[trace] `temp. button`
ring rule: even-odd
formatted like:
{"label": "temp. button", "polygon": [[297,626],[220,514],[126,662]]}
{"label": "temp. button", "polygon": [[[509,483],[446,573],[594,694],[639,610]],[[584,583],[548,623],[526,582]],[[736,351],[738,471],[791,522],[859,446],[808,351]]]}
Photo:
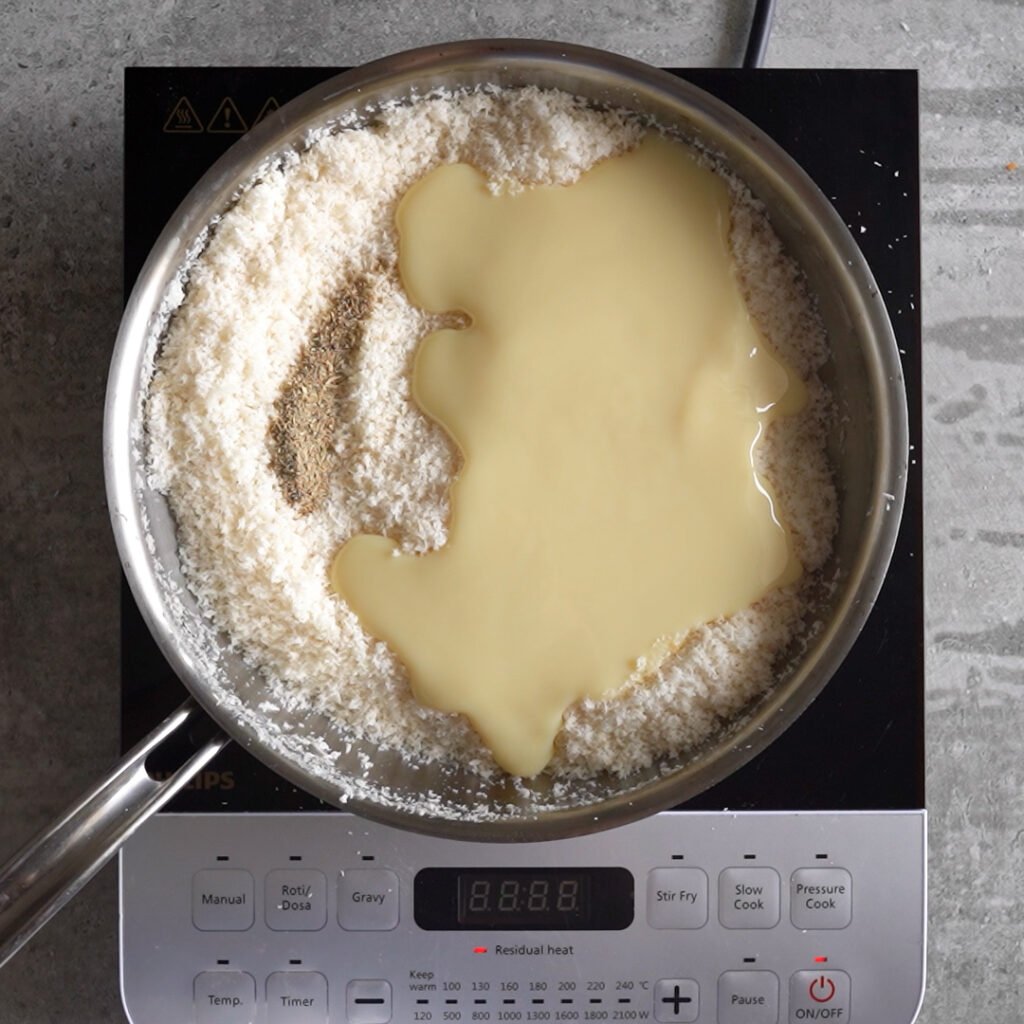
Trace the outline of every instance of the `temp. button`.
{"label": "temp. button", "polygon": [[350,931],[385,931],[395,929],[399,920],[399,880],[395,872],[385,869],[352,869],[341,871],[339,877],[338,900],[338,916],[341,927]]}

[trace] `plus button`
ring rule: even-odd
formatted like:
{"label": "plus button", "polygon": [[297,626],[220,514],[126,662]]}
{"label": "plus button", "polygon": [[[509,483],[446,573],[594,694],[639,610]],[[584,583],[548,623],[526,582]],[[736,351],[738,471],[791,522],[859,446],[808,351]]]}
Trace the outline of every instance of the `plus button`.
{"label": "plus button", "polygon": [[692,997],[681,995],[680,986],[677,984],[673,986],[671,995],[663,997],[661,1001],[665,1004],[672,1004],[672,1010],[674,1014],[679,1015],[681,1005],[692,1003]]}
{"label": "plus button", "polygon": [[689,1022],[697,1020],[699,1014],[697,982],[689,979],[662,979],[655,984],[655,1017],[658,1021],[669,1022]]}

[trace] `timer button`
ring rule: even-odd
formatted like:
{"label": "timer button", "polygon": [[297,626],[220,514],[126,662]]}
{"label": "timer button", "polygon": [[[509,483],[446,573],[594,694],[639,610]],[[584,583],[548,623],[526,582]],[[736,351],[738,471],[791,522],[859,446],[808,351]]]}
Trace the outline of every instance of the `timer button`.
{"label": "timer button", "polygon": [[350,931],[387,931],[395,928],[399,920],[399,880],[395,872],[385,869],[352,869],[340,871],[338,893],[338,917],[341,927]]}
{"label": "timer button", "polygon": [[328,982],[322,974],[315,972],[275,972],[268,977],[266,987],[268,1024],[328,1024]]}

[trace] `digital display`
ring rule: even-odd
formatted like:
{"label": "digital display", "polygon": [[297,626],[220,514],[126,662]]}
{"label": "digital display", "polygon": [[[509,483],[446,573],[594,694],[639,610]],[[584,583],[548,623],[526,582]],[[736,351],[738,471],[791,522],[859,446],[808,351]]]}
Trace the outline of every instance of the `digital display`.
{"label": "digital display", "polygon": [[617,930],[627,927],[633,919],[633,877],[624,868],[427,868],[417,874],[414,887],[414,906],[416,922],[421,928],[433,930]]}
{"label": "digital display", "polygon": [[581,927],[588,921],[591,903],[589,877],[572,872],[546,870],[542,872],[520,873],[467,871],[458,876],[458,921],[460,925],[474,925],[507,924],[512,927],[525,926]]}

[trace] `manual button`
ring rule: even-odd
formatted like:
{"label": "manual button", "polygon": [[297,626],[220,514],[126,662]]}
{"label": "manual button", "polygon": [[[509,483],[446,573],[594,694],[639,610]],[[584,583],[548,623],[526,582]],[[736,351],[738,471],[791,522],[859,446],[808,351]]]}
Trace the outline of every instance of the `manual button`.
{"label": "manual button", "polygon": [[192,921],[197,929],[207,931],[244,931],[252,927],[254,920],[254,881],[252,875],[245,870],[221,869],[196,871],[192,884]]}
{"label": "manual button", "polygon": [[393,871],[385,869],[352,869],[341,871],[339,875],[338,918],[342,928],[352,931],[384,931],[394,929],[399,922],[399,878]]}
{"label": "manual button", "polygon": [[839,868],[805,868],[795,871],[791,877],[791,921],[794,926],[801,929],[841,929],[849,926],[852,916],[852,878],[847,870]]}

